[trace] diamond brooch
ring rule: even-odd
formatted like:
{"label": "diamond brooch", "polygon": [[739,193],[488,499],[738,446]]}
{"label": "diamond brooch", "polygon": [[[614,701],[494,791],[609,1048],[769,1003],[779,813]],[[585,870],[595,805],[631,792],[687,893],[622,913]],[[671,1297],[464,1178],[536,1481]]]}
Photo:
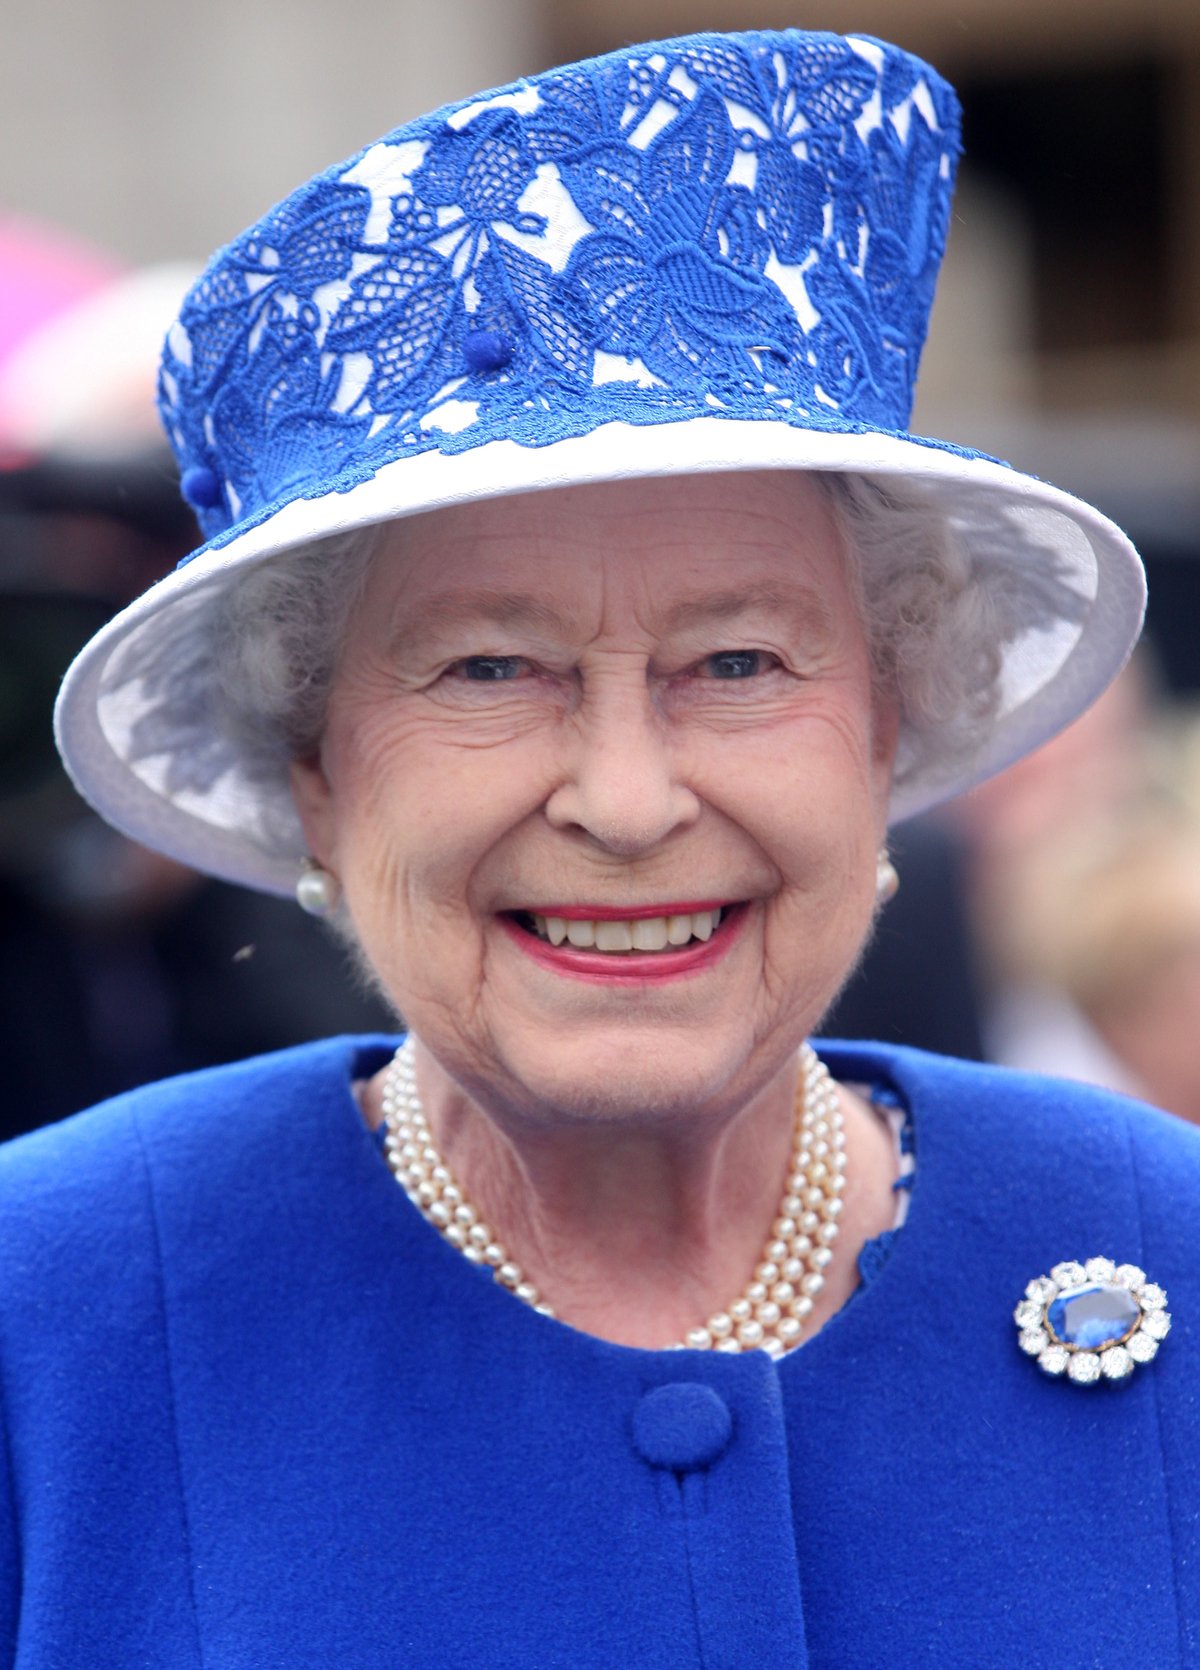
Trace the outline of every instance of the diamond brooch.
{"label": "diamond brooch", "polygon": [[1027,1285],[1024,1298],[1014,1312],[1021,1350],[1034,1359],[1046,1374],[1086,1386],[1102,1380],[1128,1381],[1136,1365],[1152,1361],[1171,1327],[1166,1294],[1136,1266],[1098,1257],[1081,1264],[1070,1260],[1056,1265],[1048,1276],[1038,1277]]}

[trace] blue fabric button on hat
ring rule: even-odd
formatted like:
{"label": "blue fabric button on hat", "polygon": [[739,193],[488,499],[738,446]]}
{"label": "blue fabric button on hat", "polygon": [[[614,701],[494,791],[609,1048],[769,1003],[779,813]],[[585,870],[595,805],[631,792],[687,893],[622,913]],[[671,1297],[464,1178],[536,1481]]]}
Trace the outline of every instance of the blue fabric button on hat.
{"label": "blue fabric button on hat", "polygon": [[463,340],[463,357],[472,371],[483,372],[501,369],[510,363],[513,353],[509,340],[498,331],[479,330],[468,333]]}
{"label": "blue fabric button on hat", "polygon": [[710,1466],[728,1447],[734,1426],[728,1406],[716,1392],[701,1383],[681,1382],[658,1387],[645,1395],[633,1415],[633,1440],[637,1452],[652,1466],[684,1473]]}
{"label": "blue fabric button on hat", "polygon": [[221,503],[221,484],[215,472],[207,466],[199,465],[190,467],[183,472],[180,484],[182,495],[187,502],[196,509],[212,509]]}

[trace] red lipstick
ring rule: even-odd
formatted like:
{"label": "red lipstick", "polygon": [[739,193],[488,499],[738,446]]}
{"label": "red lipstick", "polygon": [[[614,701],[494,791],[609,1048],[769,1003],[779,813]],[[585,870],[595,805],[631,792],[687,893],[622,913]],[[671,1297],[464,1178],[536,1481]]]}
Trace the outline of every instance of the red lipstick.
{"label": "red lipstick", "polygon": [[[682,914],[688,911],[722,908],[722,919],[709,940],[668,951],[652,952],[607,953],[572,947],[566,942],[555,948],[506,914],[496,918],[514,943],[535,962],[556,973],[597,984],[638,987],[661,984],[705,971],[723,959],[739,936],[748,914],[745,902],[733,905],[702,904],[676,907],[656,907],[641,916]],[[597,916],[576,907],[566,919],[633,920],[630,912],[607,911]],[[544,912],[548,915],[568,915],[558,909]]]}

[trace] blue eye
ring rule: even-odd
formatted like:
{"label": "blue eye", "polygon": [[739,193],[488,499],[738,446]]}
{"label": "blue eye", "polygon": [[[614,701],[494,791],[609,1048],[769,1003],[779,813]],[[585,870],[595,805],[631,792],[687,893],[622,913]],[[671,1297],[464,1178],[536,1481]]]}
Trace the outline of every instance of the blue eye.
{"label": "blue eye", "polygon": [[500,657],[478,656],[469,658],[461,664],[461,670],[466,679],[478,681],[501,681],[514,679],[518,677],[522,664],[521,657]]}
{"label": "blue eye", "polygon": [[716,679],[743,679],[753,677],[761,670],[763,658],[760,652],[753,651],[745,652],[724,652],[709,657],[706,664],[712,677]]}

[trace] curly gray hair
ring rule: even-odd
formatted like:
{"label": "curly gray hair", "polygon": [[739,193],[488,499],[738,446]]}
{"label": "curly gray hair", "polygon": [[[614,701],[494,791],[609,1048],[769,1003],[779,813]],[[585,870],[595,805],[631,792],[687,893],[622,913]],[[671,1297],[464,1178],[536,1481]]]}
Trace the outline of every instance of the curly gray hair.
{"label": "curly gray hair", "polygon": [[[1089,605],[1068,565],[1028,526],[1016,526],[1013,510],[993,500],[966,499],[952,510],[918,485],[858,475],[816,472],[841,528],[865,622],[877,691],[898,702],[902,738],[894,776],[898,786],[933,764],[945,770],[979,752],[1000,705],[1003,648],[1025,634],[1083,621]],[[241,777],[261,792],[264,837],[279,837],[296,823],[288,785],[288,762],[311,753],[320,739],[342,638],[377,551],[380,531],[376,525],[283,553],[247,569],[205,613],[202,632],[187,609],[156,643],[151,665],[141,664],[143,689],[153,688],[152,708],[139,722],[134,754],[158,753],[164,733],[190,732],[195,744],[172,768],[172,788],[204,787],[235,757]],[[199,688],[210,691],[205,712],[196,711]]]}

